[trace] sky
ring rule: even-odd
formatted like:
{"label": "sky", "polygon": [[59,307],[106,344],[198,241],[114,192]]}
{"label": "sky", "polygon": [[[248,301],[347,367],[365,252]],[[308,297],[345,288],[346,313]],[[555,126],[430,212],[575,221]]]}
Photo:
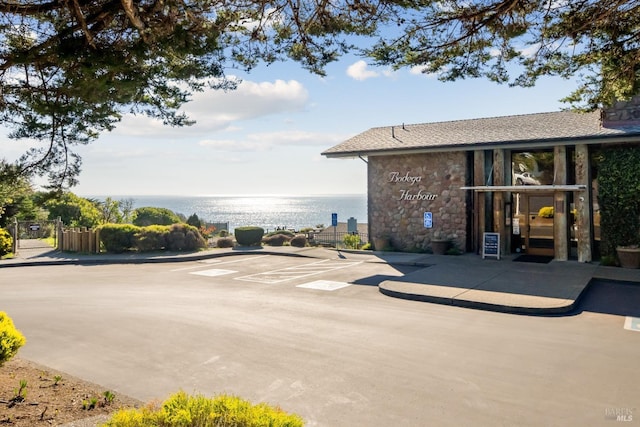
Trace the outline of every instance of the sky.
{"label": "sky", "polygon": [[[567,106],[558,101],[571,92],[576,84],[559,78],[544,78],[533,88],[513,88],[480,79],[441,83],[435,76],[422,74],[419,70],[406,68],[397,71],[373,67],[360,57],[347,56],[327,67],[325,77],[315,76],[294,63],[281,63],[258,67],[249,74],[226,72],[242,81],[236,90],[227,92],[212,90],[197,94],[182,109],[198,123],[190,127],[172,128],[142,116],[125,116],[116,129],[88,145],[76,149],[83,159],[80,183],[71,190],[81,196],[183,195],[194,196],[217,195],[305,195],[367,194],[366,165],[362,159],[328,159],[321,155],[323,151],[355,135],[373,127],[421,123],[556,111]],[[0,134],[0,157],[12,161],[29,148],[28,142],[9,140]]]}

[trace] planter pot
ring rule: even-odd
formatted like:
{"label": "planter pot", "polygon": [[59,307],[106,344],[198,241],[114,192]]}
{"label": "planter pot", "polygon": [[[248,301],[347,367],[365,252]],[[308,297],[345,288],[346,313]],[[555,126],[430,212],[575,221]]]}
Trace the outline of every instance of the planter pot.
{"label": "planter pot", "polygon": [[451,242],[449,241],[451,240],[432,240],[431,243],[432,250],[434,254],[439,255],[444,255],[450,247]]}
{"label": "planter pot", "polygon": [[373,245],[375,250],[377,251],[381,251],[388,250],[390,247],[390,242],[389,238],[378,237],[374,237],[373,240]]}
{"label": "planter pot", "polygon": [[616,250],[618,258],[620,262],[621,267],[626,268],[631,268],[636,269],[640,268],[640,248],[636,247],[617,247]]}

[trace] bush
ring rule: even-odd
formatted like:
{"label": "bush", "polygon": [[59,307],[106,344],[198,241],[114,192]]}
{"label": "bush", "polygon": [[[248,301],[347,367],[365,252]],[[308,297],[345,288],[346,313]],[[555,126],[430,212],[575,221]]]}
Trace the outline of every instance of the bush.
{"label": "bush", "polygon": [[226,237],[230,234],[229,233],[228,231],[223,229],[224,230],[220,230],[219,234],[218,232],[219,237]]}
{"label": "bush", "polygon": [[105,224],[97,228],[99,231],[100,241],[107,252],[121,253],[134,248],[135,235],[140,231],[140,227],[129,224]]}
{"label": "bush", "polygon": [[268,245],[275,246],[282,246],[290,241],[292,237],[285,234],[280,233],[276,234],[269,235],[263,239],[263,242]]}
{"label": "bush", "polygon": [[343,242],[347,248],[352,249],[358,249],[358,248],[360,244],[360,236],[356,234],[348,234],[343,237]]}
{"label": "bush", "polygon": [[173,224],[170,228],[166,239],[167,243],[167,249],[174,251],[181,251],[185,250],[190,251],[204,248],[208,245],[196,227],[185,224]]}
{"label": "bush", "polygon": [[136,249],[141,252],[156,251],[165,249],[167,245],[167,238],[170,228],[169,226],[151,225],[152,226],[142,227],[135,235],[133,244]]}
{"label": "bush", "polygon": [[307,245],[307,240],[306,236],[302,234],[298,234],[291,239],[290,244],[291,246],[298,247],[306,247]]}
{"label": "bush", "polygon": [[546,206],[548,207],[541,207],[538,213],[538,216],[544,218],[553,218],[554,216],[554,207],[550,206]]}
{"label": "bush", "polygon": [[11,318],[4,312],[0,312],[0,367],[17,353],[18,349],[26,343],[26,339],[18,329],[16,329]]}
{"label": "bush", "polygon": [[235,245],[234,244],[233,238],[229,237],[222,237],[218,239],[217,238],[216,245],[218,248],[231,248]]}
{"label": "bush", "polygon": [[183,222],[181,218],[171,210],[165,208],[149,207],[142,207],[134,210],[133,215],[133,224],[138,226],[161,225],[169,225]]}
{"label": "bush", "polygon": [[179,392],[169,397],[163,404],[161,408],[146,407],[141,409],[129,409],[121,410],[112,415],[104,427],[145,427],[149,426],[166,427],[178,426],[183,427],[212,427],[216,426],[235,427],[256,427],[261,426],[284,427],[301,427],[305,424],[300,417],[294,414],[289,414],[276,407],[270,406],[264,403],[255,405],[238,397],[223,395],[213,398],[208,398],[200,395],[190,396],[183,392]]}
{"label": "bush", "polygon": [[12,251],[13,247],[13,239],[10,233],[6,230],[0,228],[0,256],[6,255]]}
{"label": "bush", "polygon": [[250,226],[246,226],[244,227],[239,227],[234,229],[235,240],[242,246],[259,246],[262,240],[264,233],[264,229],[260,227]]}

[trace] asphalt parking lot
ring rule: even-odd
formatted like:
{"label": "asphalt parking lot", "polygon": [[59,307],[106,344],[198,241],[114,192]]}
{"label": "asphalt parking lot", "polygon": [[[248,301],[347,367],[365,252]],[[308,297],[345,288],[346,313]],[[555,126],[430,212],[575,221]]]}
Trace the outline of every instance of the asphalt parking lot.
{"label": "asphalt parking lot", "polygon": [[389,298],[379,292],[376,285],[387,278],[405,275],[420,267],[360,262],[353,259],[318,259],[256,254],[179,263],[18,267],[0,270],[0,309],[8,312],[29,340],[19,356],[143,400],[162,399],[179,389],[211,395],[224,392],[274,404],[304,417],[309,426],[533,425],[611,425],[607,415],[616,407],[638,412],[640,373],[635,362],[640,351],[640,333],[624,329],[624,316],[596,309],[582,310],[572,316],[544,317],[511,315]]}

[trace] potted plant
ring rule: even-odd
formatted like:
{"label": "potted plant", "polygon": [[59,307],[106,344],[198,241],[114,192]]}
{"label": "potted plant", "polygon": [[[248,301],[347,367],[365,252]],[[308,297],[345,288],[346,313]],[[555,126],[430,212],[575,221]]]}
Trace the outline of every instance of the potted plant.
{"label": "potted plant", "polygon": [[385,235],[381,235],[383,236],[378,236],[373,238],[373,242],[374,250],[379,251],[383,251],[387,250],[391,247],[390,240],[389,236]]}
{"label": "potted plant", "polygon": [[640,268],[640,247],[637,245],[630,245],[622,246],[616,246],[616,251],[618,258],[621,267],[626,268]]}
{"label": "potted plant", "polygon": [[451,246],[451,240],[445,237],[438,233],[435,233],[433,238],[431,240],[431,247],[433,254],[440,255],[444,255]]}

